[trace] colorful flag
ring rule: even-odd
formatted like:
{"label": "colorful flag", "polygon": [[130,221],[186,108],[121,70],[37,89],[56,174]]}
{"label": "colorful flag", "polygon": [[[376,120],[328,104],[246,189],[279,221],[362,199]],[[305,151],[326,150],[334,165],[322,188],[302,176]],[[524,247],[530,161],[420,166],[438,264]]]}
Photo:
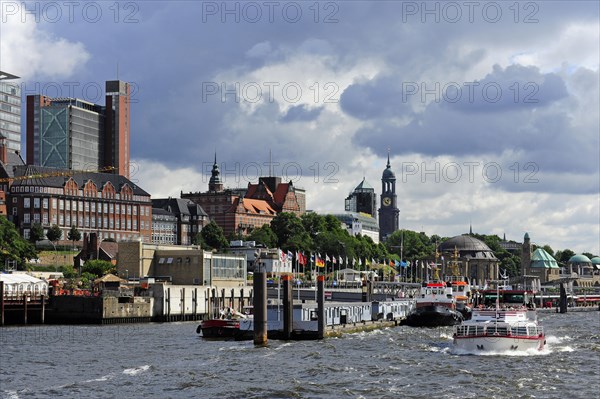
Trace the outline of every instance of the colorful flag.
{"label": "colorful flag", "polygon": [[337,262],[337,257],[334,256],[333,255],[331,260],[333,264],[336,264]]}
{"label": "colorful flag", "polygon": [[325,260],[328,262],[332,261],[331,260],[330,257],[326,254]]}
{"label": "colorful flag", "polygon": [[292,260],[293,256],[293,253],[292,252],[288,250],[287,255],[288,259],[291,260]]}
{"label": "colorful flag", "polygon": [[340,265],[343,264],[343,259],[340,255],[339,257],[339,263]]}
{"label": "colorful flag", "polygon": [[319,267],[324,267],[325,265],[325,263],[323,259],[319,257],[317,257],[316,260],[316,266]]}

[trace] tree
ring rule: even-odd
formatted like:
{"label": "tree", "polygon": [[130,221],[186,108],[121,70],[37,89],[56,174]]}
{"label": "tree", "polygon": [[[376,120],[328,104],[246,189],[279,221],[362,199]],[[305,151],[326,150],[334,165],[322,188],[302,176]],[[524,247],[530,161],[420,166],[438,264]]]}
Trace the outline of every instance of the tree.
{"label": "tree", "polygon": [[75,241],[77,241],[81,240],[81,233],[77,228],[75,225],[72,225],[67,237],[69,240],[73,242],[73,248],[75,245]]}
{"label": "tree", "polygon": [[47,239],[52,242],[56,243],[58,241],[62,238],[62,231],[58,225],[55,224],[49,228],[46,234]]}
{"label": "tree", "polygon": [[200,233],[203,242],[207,249],[215,249],[220,250],[228,247],[229,243],[223,233],[223,229],[219,226],[213,221],[212,221],[204,227]]}
{"label": "tree", "polygon": [[34,223],[31,227],[30,232],[29,241],[34,244],[38,241],[43,240],[45,236],[43,228],[40,223]]}
{"label": "tree", "polygon": [[250,241],[255,241],[255,242],[263,245],[268,248],[274,248],[277,243],[277,237],[269,225],[264,225],[259,228],[254,229],[248,236],[246,236],[245,240]]}
{"label": "tree", "polygon": [[85,262],[82,269],[82,273],[90,273],[98,277],[101,277],[107,274],[116,272],[115,266],[110,262],[102,260],[95,259],[93,260],[89,260]]}
{"label": "tree", "polygon": [[4,216],[0,216],[0,267],[3,267],[7,260],[16,261],[21,268],[24,264],[26,259],[32,259],[37,257],[37,252],[34,246],[29,242],[21,237],[14,224],[6,219]]}
{"label": "tree", "polygon": [[[295,237],[293,241],[298,245],[298,241],[302,242],[306,241],[306,236],[310,239],[300,219],[295,214],[287,212],[281,212],[271,222],[270,226],[277,237],[277,247],[284,249],[290,240]],[[303,238],[302,238],[303,234],[307,235]],[[305,244],[310,245],[310,241]]]}

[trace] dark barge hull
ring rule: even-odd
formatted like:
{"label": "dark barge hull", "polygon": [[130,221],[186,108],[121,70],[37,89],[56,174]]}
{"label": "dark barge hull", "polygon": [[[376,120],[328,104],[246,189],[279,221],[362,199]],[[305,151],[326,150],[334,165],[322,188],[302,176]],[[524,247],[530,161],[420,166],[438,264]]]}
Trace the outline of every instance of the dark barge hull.
{"label": "dark barge hull", "polygon": [[461,313],[451,309],[441,306],[426,306],[418,308],[412,313],[402,323],[402,325],[406,325],[414,327],[429,327],[452,326],[460,324],[464,319]]}

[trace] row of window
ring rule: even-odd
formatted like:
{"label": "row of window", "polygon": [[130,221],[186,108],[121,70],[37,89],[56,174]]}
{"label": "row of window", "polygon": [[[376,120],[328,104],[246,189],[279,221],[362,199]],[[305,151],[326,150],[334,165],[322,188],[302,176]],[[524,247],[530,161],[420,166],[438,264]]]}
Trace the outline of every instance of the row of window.
{"label": "row of window", "polygon": [[[90,228],[120,229],[127,230],[137,230],[138,226],[138,222],[136,219],[132,220],[122,220],[98,216],[97,218],[88,216],[77,218],[74,214],[72,218],[70,214],[65,215],[61,214],[57,215],[53,213],[52,218],[52,223],[49,223],[49,216],[47,213],[39,214],[33,214],[33,219],[30,213],[25,213],[23,216],[23,223],[28,224],[32,223],[45,225],[56,224],[67,227],[74,226]],[[139,225],[141,230],[144,230],[151,225],[142,220]],[[15,213],[16,208],[13,208],[13,215],[17,214]]]}
{"label": "row of window", "polygon": [[82,197],[92,197],[132,201],[137,202],[143,202],[147,203],[150,202],[150,197],[146,196],[133,195],[117,193],[118,194],[108,193],[103,197],[103,192],[99,191],[96,195],[92,192],[96,189],[88,190],[84,193],[84,189],[68,189],[51,187],[29,186],[11,186],[11,192],[16,193],[46,193],[60,195],[70,195]]}
{"label": "row of window", "polygon": [[[119,204],[107,203],[98,203],[85,201],[67,200],[52,198],[51,201],[51,205],[52,209],[57,209],[70,211],[71,210],[75,211],[96,212],[96,208],[99,213],[122,214],[132,215],[137,216],[139,207],[140,216],[151,216],[151,206],[143,206]],[[25,197],[23,200],[23,208],[28,209],[32,207],[35,209],[49,209],[49,198],[33,198],[33,205],[30,197]],[[18,201],[17,197],[13,197],[13,202],[15,205]]]}
{"label": "row of window", "polygon": [[[99,235],[100,241],[109,238],[117,240],[115,241],[128,240],[134,240],[139,238],[139,234],[125,234],[109,232],[100,232]],[[30,229],[23,229],[23,238],[29,239],[31,231]],[[147,242],[147,237],[142,237],[142,242]],[[44,235],[47,235],[47,230],[44,230]]]}

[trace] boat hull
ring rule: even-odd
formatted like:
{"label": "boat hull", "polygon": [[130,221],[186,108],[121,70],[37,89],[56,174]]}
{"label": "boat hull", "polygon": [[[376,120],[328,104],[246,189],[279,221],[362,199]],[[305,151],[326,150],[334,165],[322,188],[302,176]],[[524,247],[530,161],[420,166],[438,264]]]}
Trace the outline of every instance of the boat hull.
{"label": "boat hull", "polygon": [[454,337],[453,344],[453,352],[460,353],[480,354],[491,353],[503,353],[519,351],[519,352],[536,350],[540,351],[544,349],[545,343],[545,338],[543,334],[539,336],[531,337],[489,336],[465,337]]}
{"label": "boat hull", "polygon": [[201,333],[204,338],[231,339],[236,339],[241,334],[240,329],[240,324],[239,320],[221,319],[212,319],[203,321],[198,327],[196,332]]}
{"label": "boat hull", "polygon": [[460,324],[463,320],[462,314],[447,307],[436,305],[429,305],[427,306],[419,307],[404,320],[401,324],[416,327],[428,327],[451,326]]}

